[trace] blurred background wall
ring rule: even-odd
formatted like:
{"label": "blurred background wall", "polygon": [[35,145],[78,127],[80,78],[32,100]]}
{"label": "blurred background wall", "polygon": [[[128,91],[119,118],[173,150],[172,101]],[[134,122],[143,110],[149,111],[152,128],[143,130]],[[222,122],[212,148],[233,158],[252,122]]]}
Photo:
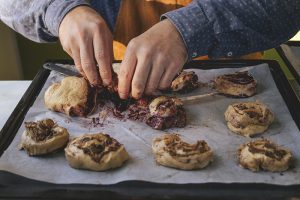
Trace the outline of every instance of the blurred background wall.
{"label": "blurred background wall", "polygon": [[45,61],[49,60],[50,59],[70,59],[70,58],[63,50],[59,42],[55,43],[51,43],[43,44],[33,42],[25,38],[19,34],[17,34],[16,38],[19,49],[20,54],[20,58],[22,65],[24,77],[26,79],[33,79],[35,75],[41,67]]}
{"label": "blurred background wall", "polygon": [[59,42],[55,43],[41,44],[33,42],[27,39],[21,35],[15,32],[0,21],[0,80],[14,80],[23,79],[28,80],[33,79],[35,75],[46,60],[53,59],[71,59],[62,49]]}
{"label": "blurred background wall", "polygon": [[8,28],[0,21],[0,80],[21,79],[23,78],[23,73],[20,60],[19,51],[16,39],[16,35],[12,30]]}

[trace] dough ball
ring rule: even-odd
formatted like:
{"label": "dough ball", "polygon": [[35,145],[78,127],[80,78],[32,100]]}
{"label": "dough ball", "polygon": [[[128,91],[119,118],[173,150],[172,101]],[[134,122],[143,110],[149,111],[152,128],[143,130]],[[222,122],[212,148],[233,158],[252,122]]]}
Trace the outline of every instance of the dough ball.
{"label": "dough ball", "polygon": [[54,83],[46,90],[44,98],[45,104],[48,109],[58,112],[64,113],[70,116],[86,116],[94,110],[96,102],[96,98],[97,94],[95,89],[91,87],[87,81],[83,78],[71,76],[65,78],[59,83]]}

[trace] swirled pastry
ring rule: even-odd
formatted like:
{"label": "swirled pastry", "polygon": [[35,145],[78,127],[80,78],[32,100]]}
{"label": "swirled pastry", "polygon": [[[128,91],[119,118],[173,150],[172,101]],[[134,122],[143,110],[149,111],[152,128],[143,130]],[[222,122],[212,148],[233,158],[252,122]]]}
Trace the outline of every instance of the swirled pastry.
{"label": "swirled pastry", "polygon": [[172,82],[171,87],[172,91],[176,92],[185,93],[189,92],[197,88],[198,88],[199,85],[198,80],[198,76],[194,73],[196,72],[190,71],[182,71],[179,75],[179,76],[175,78]]}
{"label": "swirled pastry", "polygon": [[150,115],[155,115],[161,117],[171,117],[177,114],[178,107],[179,107],[183,106],[182,102],[178,99],[176,98],[172,98],[164,96],[162,96],[155,98],[149,105]]}
{"label": "swirled pastry", "polygon": [[235,133],[245,136],[250,137],[254,135],[262,133],[266,131],[271,123],[273,122],[274,118],[273,114],[267,106],[262,103],[256,102],[246,102],[242,103],[237,103],[229,105],[225,113],[225,119],[227,123],[228,128]]}
{"label": "swirled pastry", "polygon": [[152,145],[152,150],[155,155],[157,163],[165,166],[185,170],[189,170],[200,169],[206,167],[213,159],[213,152],[210,148],[205,141],[198,141],[194,144],[189,144],[181,140],[178,134],[165,134],[165,135],[154,138]]}
{"label": "swirled pastry", "polygon": [[146,121],[146,123],[150,126],[155,129],[161,130],[173,127],[184,127],[186,124],[186,114],[182,103],[179,99],[168,97],[163,96],[155,98],[149,105],[149,108],[150,114]]}
{"label": "swirled pastry", "polygon": [[70,116],[86,116],[94,110],[96,102],[96,91],[89,84],[84,78],[71,76],[65,78],[59,83],[54,83],[46,90],[44,98],[45,104],[48,109],[58,112],[64,113]]}
{"label": "swirled pastry", "polygon": [[256,93],[257,81],[246,71],[244,72],[238,72],[231,74],[227,74],[219,76],[215,78],[215,84],[214,86],[217,91],[225,95],[237,97],[248,97],[252,96]]}
{"label": "swirled pastry", "polygon": [[241,146],[238,150],[238,161],[241,167],[248,169],[252,171],[258,171],[261,169],[273,172],[279,172],[287,170],[290,166],[292,162],[292,153],[287,149],[283,148],[272,142],[266,139],[258,139],[260,140],[251,141]]}
{"label": "swirled pastry", "polygon": [[106,134],[100,133],[96,134],[87,134],[76,138],[70,142],[65,149],[65,155],[71,167],[81,169],[86,169],[96,171],[103,171],[114,168],[120,167],[129,157],[127,152],[125,149],[124,145],[121,144],[115,139]]}
{"label": "swirled pastry", "polygon": [[25,130],[22,135],[21,143],[20,144],[20,148],[25,150],[30,156],[47,154],[62,148],[66,145],[69,139],[69,135],[68,131],[64,128],[57,125],[53,120],[49,119],[45,119],[40,121],[34,122],[25,122]]}

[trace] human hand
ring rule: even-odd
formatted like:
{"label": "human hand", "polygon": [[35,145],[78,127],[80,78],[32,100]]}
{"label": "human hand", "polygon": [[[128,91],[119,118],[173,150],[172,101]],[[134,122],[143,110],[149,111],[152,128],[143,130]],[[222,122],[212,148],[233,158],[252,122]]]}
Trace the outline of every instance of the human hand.
{"label": "human hand", "polygon": [[159,89],[161,90],[166,89],[170,86],[173,79],[177,73],[179,73],[187,59],[187,51],[180,34],[172,23],[167,19],[158,23],[144,33],[130,41],[127,47],[125,55],[120,67],[118,90],[120,98],[125,99],[131,94],[134,98],[139,99],[144,93],[149,94],[153,94]]}
{"label": "human hand", "polygon": [[[95,86],[100,85],[103,80],[103,85],[109,85],[112,80],[112,67],[111,65],[113,57],[112,48],[112,35],[103,18],[95,11],[91,8],[86,6],[79,6],[70,11],[64,18],[61,23],[59,29],[59,36],[63,49],[72,57],[77,68],[82,75],[87,78],[91,85]],[[98,64],[99,68],[95,65]]]}

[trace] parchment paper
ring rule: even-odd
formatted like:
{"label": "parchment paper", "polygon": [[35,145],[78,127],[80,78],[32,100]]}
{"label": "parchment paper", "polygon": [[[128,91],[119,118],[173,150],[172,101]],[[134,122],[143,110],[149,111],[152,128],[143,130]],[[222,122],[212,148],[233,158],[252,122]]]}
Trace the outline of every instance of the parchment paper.
{"label": "parchment paper", "polygon": [[[198,140],[206,140],[215,153],[214,162],[204,169],[193,171],[183,171],[156,165],[151,149],[151,142],[154,137],[164,133],[163,131],[157,131],[140,122],[128,120],[122,121],[112,116],[108,116],[101,127],[94,128],[90,125],[91,119],[69,118],[62,114],[51,112],[45,108],[43,100],[45,89],[52,83],[60,80],[62,76],[52,72],[40,94],[26,116],[25,121],[32,121],[47,117],[55,120],[60,125],[68,129],[72,137],[86,133],[106,132],[125,145],[130,157],[123,167],[105,172],[96,172],[74,169],[69,166],[64,156],[63,151],[42,157],[30,157],[23,151],[17,150],[24,127],[22,126],[11,144],[0,159],[0,169],[24,176],[33,179],[55,183],[79,183],[102,184],[112,184],[128,180],[140,180],[163,183],[205,183],[210,182],[231,183],[235,182],[242,183],[266,183],[283,185],[300,184],[300,167],[298,159],[300,158],[300,134],[271,76],[268,66],[264,65],[250,67],[250,71],[258,81],[258,94],[253,97],[245,99],[235,99],[222,96],[209,97],[197,103],[185,105],[188,118],[188,125],[184,128],[169,129],[168,132],[175,132],[181,134],[184,140],[191,142]],[[236,151],[239,146],[251,139],[234,134],[229,131],[224,121],[224,112],[229,104],[242,101],[257,101],[265,102],[275,114],[276,119],[267,132],[261,135],[289,149],[293,152],[295,158],[295,167],[283,173],[259,172],[255,173],[237,166]],[[242,70],[238,69],[196,70],[200,80],[205,83],[211,80],[217,75]],[[193,93],[205,93],[207,89],[200,89]],[[94,116],[98,116],[97,112]]]}

